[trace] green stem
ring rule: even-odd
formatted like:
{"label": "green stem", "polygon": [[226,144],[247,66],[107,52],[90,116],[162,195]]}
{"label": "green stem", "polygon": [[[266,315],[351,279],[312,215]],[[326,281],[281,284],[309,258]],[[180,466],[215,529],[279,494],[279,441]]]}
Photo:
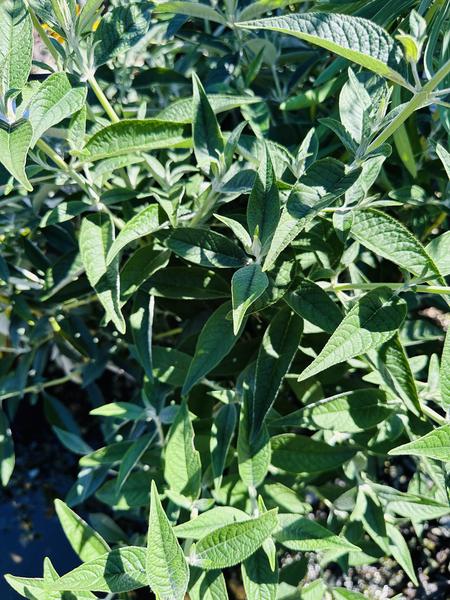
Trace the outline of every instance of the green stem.
{"label": "green stem", "polygon": [[394,290],[403,289],[423,293],[428,293],[450,295],[450,287],[444,286],[415,285],[413,284],[407,287],[402,283],[389,283],[382,282],[378,283],[355,283],[357,284],[346,283],[336,284],[323,289],[328,292],[332,292],[356,290],[372,290],[381,287],[388,287]]}
{"label": "green stem", "polygon": [[421,408],[423,413],[432,420],[436,422],[437,424],[441,425],[445,425],[448,423],[446,419],[435,411],[422,402],[421,404]]}
{"label": "green stem", "polygon": [[55,61],[58,67],[60,66],[60,56],[51,41],[45,30],[39,21],[33,9],[28,5],[28,10],[31,17],[34,28],[35,28],[44,44]]}
{"label": "green stem", "polygon": [[89,83],[97,98],[108,116],[112,123],[116,123],[120,121],[118,116],[102,89],[93,75],[87,78],[87,80]]}
{"label": "green stem", "polygon": [[78,374],[78,372],[74,372],[67,375],[53,380],[41,383],[26,387],[24,389],[10,392],[0,395],[0,401],[20,395],[30,393],[39,393],[45,389],[51,387],[58,386],[73,380],[74,375]]}

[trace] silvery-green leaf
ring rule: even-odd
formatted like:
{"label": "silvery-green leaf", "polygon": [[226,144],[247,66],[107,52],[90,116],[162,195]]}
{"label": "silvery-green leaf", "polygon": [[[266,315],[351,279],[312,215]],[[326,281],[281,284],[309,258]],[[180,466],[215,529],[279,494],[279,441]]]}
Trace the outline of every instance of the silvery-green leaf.
{"label": "silvery-green leaf", "polygon": [[33,128],[33,134],[31,145],[33,147],[38,139],[51,127],[80,110],[84,106],[86,97],[87,89],[85,86],[81,86],[73,87],[66,73],[52,73],[42,84],[32,98],[29,109],[29,119]]}
{"label": "silvery-green leaf", "polygon": [[404,63],[401,48],[387,32],[370,20],[357,17],[334,13],[312,13],[294,14],[240,23],[237,26],[249,29],[266,29],[292,35],[296,37],[329,50],[378,74],[402,85],[406,83],[402,73],[404,69]]}
{"label": "silvery-green leaf", "polygon": [[[245,397],[241,411],[237,447],[239,475],[247,487],[256,488],[263,482],[270,465],[271,453],[270,438],[267,429],[264,424],[260,429],[257,438],[251,440],[250,436],[251,428],[251,420],[250,405]],[[246,393],[251,397],[251,389]]]}
{"label": "silvery-green leaf", "polygon": [[109,403],[91,410],[89,414],[98,416],[136,420],[142,418],[145,410],[144,407],[130,402],[115,402],[113,403]]}
{"label": "silvery-green leaf", "polygon": [[224,149],[224,140],[215,114],[209,102],[208,97],[198,77],[194,73],[193,78],[193,113],[192,132],[194,151],[195,157],[200,168],[207,173],[210,171],[211,163],[217,164]]}
{"label": "silvery-green leaf", "polygon": [[346,392],[309,404],[303,408],[271,422],[272,427],[295,427],[319,430],[328,430],[351,433],[362,431],[372,428],[389,416],[392,412],[386,405],[386,396],[384,392],[374,388],[369,388]]}
{"label": "silvery-green leaf", "polygon": [[[164,121],[169,121],[177,123],[191,123],[194,116],[194,106],[192,98],[183,98],[172,103],[158,113],[157,118]],[[215,114],[238,108],[244,105],[252,104],[260,102],[261,98],[253,96],[243,96],[223,94],[208,94],[208,100],[211,107]]]}
{"label": "silvery-green leaf", "polygon": [[450,408],[450,334],[447,330],[447,332],[441,359],[440,376],[440,383],[441,397],[443,405]]}
{"label": "silvery-green leaf", "polygon": [[253,600],[275,600],[277,595],[278,577],[278,568],[272,569],[268,558],[263,549],[258,549],[255,553],[245,560],[242,565],[242,575],[244,587],[247,597]]}
{"label": "silvery-green leaf", "polygon": [[95,290],[101,303],[105,310],[107,318],[112,321],[120,333],[124,333],[126,328],[125,322],[121,312],[119,299],[120,287],[118,267],[118,260],[114,261],[108,265],[106,261],[107,254],[114,240],[114,231],[112,221],[106,213],[96,213],[87,216],[82,220],[79,240],[80,252],[89,282]]}
{"label": "silvery-green leaf", "polygon": [[146,34],[150,27],[150,8],[143,3],[137,3],[126,6],[120,6],[115,7],[100,19],[100,24],[95,33],[94,39],[95,47],[95,53],[94,53],[96,65],[99,66],[111,59],[124,53],[141,40]]}
{"label": "silvery-green leaf", "polygon": [[135,295],[129,320],[130,326],[138,361],[149,380],[153,380],[152,347],[152,338],[154,311],[154,297],[139,290]]}
{"label": "silvery-green leaf", "polygon": [[6,415],[2,409],[0,409],[0,480],[2,485],[6,487],[14,469],[15,460],[14,447],[10,426]]}
{"label": "silvery-green leaf", "polygon": [[208,20],[222,25],[226,25],[226,20],[221,13],[210,6],[199,2],[183,1],[169,1],[158,4],[155,8],[155,13],[182,15]]}
{"label": "silvery-green leaf", "polygon": [[0,119],[0,162],[19,183],[24,186],[27,191],[32,191],[33,189],[25,171],[25,167],[28,151],[30,147],[32,136],[32,127],[29,121],[22,119],[12,124],[8,124]]}
{"label": "silvery-green leaf", "polygon": [[389,539],[389,547],[393,557],[404,570],[415,586],[419,585],[414,569],[414,567],[408,545],[399,529],[390,523],[386,523],[386,529]]}
{"label": "silvery-green leaf", "polygon": [[220,486],[228,452],[230,447],[231,441],[234,435],[237,419],[236,408],[234,404],[227,404],[222,406],[214,417],[213,423],[211,429],[210,448],[212,473],[213,473],[215,487],[220,489]]}
{"label": "silvery-green leaf", "polygon": [[431,258],[443,277],[450,275],[450,231],[446,231],[437,237],[432,239],[426,247],[425,250]]}
{"label": "silvery-green leaf", "polygon": [[243,561],[255,552],[269,536],[277,526],[277,509],[265,513],[258,517],[241,522],[226,525],[215,530],[199,540],[191,552],[190,560],[192,564],[206,570],[227,568]]}
{"label": "silvery-green leaf", "polygon": [[252,440],[257,439],[266,417],[276,398],[284,377],[288,372],[293,359],[298,349],[303,331],[303,319],[285,306],[274,318],[269,325],[264,335],[257,357],[254,388],[250,403],[250,427]]}
{"label": "silvery-green leaf", "polygon": [[174,527],[174,532],[177,537],[197,540],[203,537],[217,529],[226,525],[247,520],[251,517],[248,514],[236,508],[229,506],[215,507],[201,514],[196,517]]}
{"label": "silvery-green leaf", "polygon": [[305,278],[301,278],[297,289],[287,292],[284,299],[291,309],[306,320],[328,333],[333,333],[340,323],[343,317],[341,311],[337,305],[321,287],[312,281]]}
{"label": "silvery-green leaf", "polygon": [[349,551],[359,551],[358,547],[351,543],[344,537],[335,534],[318,523],[309,519],[290,514],[280,514],[278,517],[279,523],[279,527],[274,534],[274,539],[290,550],[306,552],[307,551],[312,551],[336,549],[341,549]]}
{"label": "silvery-green leaf", "polygon": [[138,439],[133,442],[132,446],[126,451],[120,464],[118,476],[116,482],[117,493],[119,494],[130,475],[132,470],[142,457],[154,438],[154,433],[149,433],[139,437]]}
{"label": "silvery-green leaf", "polygon": [[365,353],[380,346],[391,338],[396,332],[402,323],[406,315],[406,303],[386,287],[380,287],[368,293],[358,300],[340,324],[315,360],[301,373],[299,380],[303,380],[313,376],[334,365]]}
{"label": "silvery-green leaf", "polygon": [[272,452],[272,464],[276,467],[285,471],[295,473],[312,473],[330,470],[335,468],[341,465],[354,456],[356,449],[348,446],[332,446],[323,442],[317,441],[305,436],[293,434],[283,434],[271,438]]}
{"label": "silvery-green leaf", "polygon": [[158,204],[151,204],[142,210],[125,224],[124,228],[121,230],[108,251],[107,261],[108,265],[126,245],[142,237],[149,235],[159,228],[158,209]]}
{"label": "silvery-green leaf", "polygon": [[389,451],[389,455],[410,455],[430,458],[446,462],[450,462],[450,423],[435,429],[423,436],[413,441],[395,448]]}
{"label": "silvery-green leaf", "polygon": [[165,461],[164,476],[171,489],[176,492],[182,494],[195,500],[200,495],[201,477],[201,465],[199,452],[195,449],[194,442],[194,432],[186,402],[182,402],[174,422],[171,426],[165,448],[164,457]]}
{"label": "silvery-green leaf", "polygon": [[189,568],[182,550],[177,540],[171,525],[161,505],[156,486],[152,481],[151,492],[151,500],[146,555],[146,571],[149,585],[160,600],[183,600],[188,586],[189,578]]}
{"label": "silvery-green leaf", "polygon": [[188,592],[190,600],[228,600],[228,594],[224,576],[221,571],[203,571],[192,566],[190,570],[191,575]]}
{"label": "silvery-green leaf", "polygon": [[110,547],[102,537],[95,531],[80,517],[74,512],[63,502],[57,499],[55,502],[55,507],[58,518],[66,536],[73,549],[83,562],[88,562],[101,556],[110,551]]}
{"label": "silvery-green leaf", "polygon": [[242,267],[233,274],[231,286],[233,313],[233,331],[235,335],[240,331],[242,323],[248,310],[252,305],[264,292],[269,284],[268,276],[262,271],[261,267],[257,262],[252,264]]}
{"label": "silvery-green leaf", "polygon": [[449,179],[450,179],[450,152],[444,148],[445,147],[438,143],[436,146],[436,152],[442,163]]}
{"label": "silvery-green leaf", "polygon": [[26,83],[31,69],[33,44],[32,23],[25,4],[22,0],[3,0],[0,4],[0,94],[3,95],[10,90],[21,90]]}
{"label": "silvery-green leaf", "polygon": [[399,266],[422,278],[440,277],[439,270],[420,242],[402,224],[386,214],[376,209],[355,210],[351,231],[352,237],[377,254],[393,262]]}
{"label": "silvery-green leaf", "polygon": [[83,159],[87,161],[95,161],[128,154],[153,150],[164,148],[185,147],[189,145],[190,135],[185,125],[153,119],[124,119],[117,123],[113,123],[99,130],[89,139],[83,150]]}
{"label": "silvery-green leaf", "polygon": [[170,236],[166,241],[167,247],[179,256],[188,261],[205,267],[214,268],[237,268],[243,266],[246,261],[246,257],[242,250],[235,243],[225,236],[217,233],[211,230],[187,227],[174,229]]}

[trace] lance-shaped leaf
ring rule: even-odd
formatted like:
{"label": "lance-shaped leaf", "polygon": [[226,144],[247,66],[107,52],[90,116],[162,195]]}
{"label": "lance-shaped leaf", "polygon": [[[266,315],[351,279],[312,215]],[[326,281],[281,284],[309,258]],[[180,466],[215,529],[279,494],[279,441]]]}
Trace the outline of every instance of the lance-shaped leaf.
{"label": "lance-shaped leaf", "polygon": [[109,592],[119,593],[138,589],[147,585],[147,577],[145,565],[146,557],[146,548],[132,546],[115,549],[95,559],[85,563],[52,582],[47,582],[49,590],[61,591],[68,590],[75,592],[84,591]]}
{"label": "lance-shaped leaf", "polygon": [[315,360],[300,374],[299,381],[313,376],[332,366],[365,353],[379,346],[389,340],[396,332],[402,323],[406,315],[406,303],[386,287],[380,287],[368,293],[357,301],[338,327]]}
{"label": "lance-shaped leaf", "polygon": [[430,458],[446,462],[450,462],[450,424],[442,426],[411,442],[388,451],[390,455],[411,455]]}
{"label": "lance-shaped leaf", "polygon": [[441,397],[443,405],[450,408],[450,331],[447,331],[446,337],[443,350],[441,359],[440,374],[440,383]]}
{"label": "lance-shaped leaf", "polygon": [[256,518],[218,528],[199,540],[197,544],[192,548],[190,559],[192,565],[200,567],[205,570],[226,568],[242,562],[256,551],[271,534],[277,526],[277,509],[273,509]]}
{"label": "lance-shaped leaf", "polygon": [[440,277],[439,270],[420,242],[402,224],[386,214],[376,209],[354,211],[351,234],[356,240],[377,254],[393,262],[399,266],[422,278],[431,277]]}
{"label": "lance-shaped leaf", "polygon": [[239,331],[243,321],[248,310],[252,305],[264,292],[269,284],[269,280],[266,274],[262,270],[260,264],[253,263],[242,268],[235,272],[232,278],[231,286],[233,313],[233,331],[236,336]]}
{"label": "lance-shaped leaf", "polygon": [[383,391],[373,388],[369,388],[346,392],[309,404],[303,408],[271,422],[272,427],[296,427],[317,430],[329,430],[349,433],[353,433],[372,428],[389,416],[392,412],[386,405],[386,395]]}
{"label": "lance-shaped leaf", "polygon": [[33,128],[33,134],[31,145],[33,147],[38,139],[51,127],[80,110],[84,106],[86,97],[87,89],[85,86],[72,87],[70,80],[65,73],[52,73],[42,84],[32,99],[29,110],[29,119]]}
{"label": "lance-shaped leaf", "polygon": [[333,469],[341,465],[354,456],[356,449],[347,446],[332,446],[323,442],[317,441],[305,436],[290,434],[283,434],[272,438],[272,465],[288,472],[297,473],[314,473]]}
{"label": "lance-shaped leaf", "polygon": [[189,578],[189,568],[182,550],[177,540],[170,523],[161,505],[156,486],[152,481],[151,492],[151,499],[146,556],[146,567],[148,582],[152,590],[160,600],[183,600],[188,586]]}
{"label": "lance-shaped leaf", "polygon": [[277,541],[290,550],[303,552],[312,551],[339,549],[350,551],[359,551],[360,549],[351,543],[345,538],[336,534],[310,519],[291,514],[280,514],[278,518],[279,522],[279,528],[275,531],[274,536]]}
{"label": "lance-shaped leaf", "polygon": [[22,119],[11,125],[0,120],[0,162],[19,183],[24,186],[27,191],[32,191],[33,188],[28,179],[25,169],[27,154],[30,147],[32,136],[32,127],[29,121]]}
{"label": "lance-shaped leaf", "polygon": [[151,204],[142,210],[129,221],[125,225],[109,249],[107,257],[107,263],[112,262],[117,255],[125,246],[134,241],[150,234],[159,229],[158,204]]}
{"label": "lance-shaped leaf", "polygon": [[224,576],[221,571],[203,571],[192,566],[190,570],[191,574],[188,592],[189,592],[189,600],[228,600],[228,594]]}
{"label": "lance-shaped leaf", "polygon": [[118,476],[116,482],[117,494],[119,495],[123,487],[131,474],[132,470],[145,453],[154,438],[154,432],[140,436],[136,441],[134,441],[132,446],[126,451],[120,464]]}
{"label": "lance-shaped leaf", "polygon": [[270,465],[271,453],[270,438],[266,427],[263,425],[260,430],[258,437],[254,440],[250,440],[251,422],[248,415],[250,407],[247,398],[252,395],[252,390],[247,390],[244,397],[244,402],[241,409],[239,429],[237,446],[239,475],[246,486],[250,488],[257,488],[264,480]]}
{"label": "lance-shaped leaf", "polygon": [[[194,103],[192,98],[182,98],[170,104],[158,113],[157,118],[161,120],[179,123],[191,123],[194,117]],[[208,101],[214,113],[216,114],[251,104],[261,102],[261,98],[253,96],[243,96],[223,94],[208,94]]]}
{"label": "lance-shaped leaf", "polygon": [[224,25],[226,24],[226,20],[221,13],[210,6],[199,2],[183,1],[171,1],[158,4],[155,8],[155,13],[182,15],[209,20]]}
{"label": "lance-shaped leaf", "polygon": [[25,3],[21,0],[5,0],[0,3],[0,93],[3,95],[11,90],[21,90],[25,85],[31,70],[33,45],[32,24]]}
{"label": "lance-shaped leaf", "polygon": [[2,485],[6,487],[10,479],[14,469],[15,459],[14,446],[10,426],[4,410],[0,409],[0,481]]}
{"label": "lance-shaped leaf", "polygon": [[118,260],[114,261],[107,266],[106,257],[114,238],[114,231],[112,222],[109,216],[104,213],[97,213],[85,217],[82,221],[79,240],[80,252],[89,282],[95,290],[101,303],[105,310],[107,319],[112,321],[120,333],[124,333],[126,328],[119,301],[120,287],[118,265]]}
{"label": "lance-shaped leaf", "polygon": [[442,276],[450,275],[450,231],[446,231],[437,237],[432,239],[430,243],[426,247],[426,251],[437,267]]}
{"label": "lance-shaped leaf", "polygon": [[194,72],[193,77],[193,114],[192,133],[195,157],[200,168],[207,173],[210,171],[211,163],[218,163],[220,156],[223,152],[224,148],[224,141],[217,119],[202,85],[199,79]]}
{"label": "lance-shaped leaf", "polygon": [[274,264],[278,256],[323,209],[329,207],[353,185],[358,178],[360,170],[356,169],[346,173],[345,165],[332,158],[326,158],[313,163],[290,193],[286,206],[282,212],[263,266],[263,270],[270,270]]}
{"label": "lance-shaped leaf", "polygon": [[189,266],[184,267],[168,267],[160,270],[148,279],[145,284],[145,288],[150,293],[158,297],[177,299],[194,300],[203,300],[226,298],[230,295],[229,283],[224,279],[215,271]]}
{"label": "lance-shaped leaf", "polygon": [[390,523],[386,523],[386,530],[389,540],[389,548],[394,558],[404,570],[415,586],[419,585],[415,572],[411,556],[408,545],[399,529]]}
{"label": "lance-shaped leaf", "polygon": [[263,148],[262,159],[258,169],[248,203],[247,208],[247,219],[248,229],[252,238],[256,235],[263,246],[270,240],[277,226],[280,214],[280,206],[279,195],[271,159],[267,146],[264,144]]}
{"label": "lance-shaped leaf", "polygon": [[316,13],[293,14],[254,21],[239,23],[238,26],[248,29],[259,29],[272,30],[291,35],[319,46],[337,54],[401,85],[408,85],[402,74],[405,66],[401,48],[386,31],[370,20],[341,14],[316,12]]}
{"label": "lance-shaped leaf", "polygon": [[73,549],[83,562],[88,562],[110,551],[110,547],[102,537],[102,536],[95,531],[80,517],[63,502],[57,499],[55,502],[55,507],[58,518],[66,536]]}
{"label": "lance-shaped leaf", "polygon": [[276,600],[279,575],[277,564],[273,570],[268,558],[263,549],[258,549],[255,553],[245,560],[242,565],[242,575],[244,587],[247,597],[253,600]]}
{"label": "lance-shaped leaf", "polygon": [[186,125],[152,119],[125,119],[119,122],[109,125],[100,130],[89,139],[83,150],[83,157],[86,152],[86,161],[95,161],[124,155],[132,153],[154,150],[163,148],[184,147],[189,146],[190,136]]}
{"label": "lance-shaped leaf", "polygon": [[177,537],[197,540],[205,536],[219,528],[225,525],[244,521],[250,519],[249,515],[241,510],[230,506],[220,506],[211,509],[184,523],[178,525],[174,527],[174,531]]}
{"label": "lance-shaped leaf", "polygon": [[329,295],[317,284],[305,278],[302,278],[298,288],[294,291],[290,291],[283,297],[288,306],[306,320],[328,333],[333,333],[342,320],[343,316],[336,303],[332,301]]}
{"label": "lance-shaped leaf", "polygon": [[143,5],[143,3],[137,3],[126,6],[120,6],[116,7],[101,18],[100,24],[95,33],[94,39],[95,49],[95,63],[98,67],[112,58],[124,53],[141,40],[149,30],[151,21],[150,16],[151,12],[149,7]]}
{"label": "lance-shaped leaf", "polygon": [[231,308],[231,302],[226,302],[217,309],[209,318],[203,327],[198,338],[194,356],[190,365],[188,373],[182,389],[182,395],[187,395],[192,388],[216,366],[220,363],[223,358],[229,353],[235,344],[239,336],[234,336],[232,321],[227,318]]}
{"label": "lance-shaped leaf", "polygon": [[235,430],[237,419],[236,409],[234,404],[228,404],[221,407],[214,417],[213,423],[211,429],[210,445],[211,465],[215,485],[216,489],[220,488],[222,477],[226,462],[227,456]]}
{"label": "lance-shaped leaf", "polygon": [[198,228],[182,227],[184,228],[175,229],[165,243],[174,253],[186,260],[205,267],[216,268],[234,268],[243,266],[246,261],[246,257],[242,250],[233,242],[225,236],[210,230]]}
{"label": "lance-shaped leaf", "polygon": [[136,351],[139,362],[149,380],[153,380],[152,345],[153,317],[154,315],[154,297],[149,295],[144,292],[138,291],[135,296],[133,303],[132,311],[130,315],[130,322],[131,330]]}
{"label": "lance-shaped leaf", "polygon": [[257,439],[265,419],[275,400],[284,377],[288,372],[293,359],[298,349],[303,329],[303,319],[286,307],[279,311],[266,330],[258,353],[253,394],[250,403],[251,440]]}
{"label": "lance-shaped leaf", "polygon": [[182,402],[174,422],[171,426],[165,450],[165,459],[164,476],[172,491],[182,494],[195,500],[199,496],[201,484],[201,465],[200,456],[194,445],[194,433],[186,401]]}

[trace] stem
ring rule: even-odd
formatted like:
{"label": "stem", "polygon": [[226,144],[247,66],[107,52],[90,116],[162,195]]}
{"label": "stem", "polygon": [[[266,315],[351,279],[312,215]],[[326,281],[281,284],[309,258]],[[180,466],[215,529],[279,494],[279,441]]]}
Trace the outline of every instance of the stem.
{"label": "stem", "polygon": [[372,290],[381,287],[388,287],[391,289],[396,290],[405,289],[405,291],[409,289],[421,293],[432,293],[437,294],[450,295],[450,287],[442,286],[414,285],[407,287],[402,283],[389,283],[382,282],[378,283],[355,283],[357,284],[346,283],[336,284],[323,289],[328,292],[333,292],[355,290]]}
{"label": "stem", "polygon": [[428,417],[435,422],[440,425],[445,425],[448,423],[446,419],[424,403],[420,403],[421,405],[422,412]]}
{"label": "stem", "polygon": [[97,98],[108,116],[112,123],[116,123],[120,121],[118,116],[102,89],[93,75],[91,75],[87,80],[89,83]]}
{"label": "stem", "polygon": [[50,39],[45,30],[39,21],[33,9],[28,5],[28,11],[31,17],[34,28],[35,28],[44,44],[55,61],[58,67],[60,66],[60,56],[54,47]]}
{"label": "stem", "polygon": [[435,90],[438,85],[450,74],[450,60],[448,60],[437,72],[427,83],[423,86],[422,91],[429,93]]}
{"label": "stem", "polygon": [[74,375],[79,373],[76,371],[69,374],[54,380],[29,386],[21,390],[10,392],[0,395],[0,400],[4,400],[20,395],[30,393],[38,393],[42,391],[47,388],[57,386],[68,382],[73,380]]}

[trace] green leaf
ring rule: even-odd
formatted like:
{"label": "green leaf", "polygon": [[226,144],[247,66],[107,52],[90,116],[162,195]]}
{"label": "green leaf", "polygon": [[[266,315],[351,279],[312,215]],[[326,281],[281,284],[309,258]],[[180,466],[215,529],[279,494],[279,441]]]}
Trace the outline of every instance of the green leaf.
{"label": "green leaf", "polygon": [[121,250],[130,243],[145,236],[149,235],[159,228],[159,221],[158,214],[159,208],[157,204],[151,204],[142,210],[130,220],[125,225],[109,249],[107,257],[107,264],[111,263]]}
{"label": "green leaf", "polygon": [[253,21],[238,23],[237,26],[249,29],[266,29],[292,35],[303,40],[319,46],[337,54],[401,85],[405,86],[406,82],[402,74],[404,70],[404,63],[401,48],[387,32],[372,21],[357,17],[333,13],[318,13],[293,14]]}
{"label": "green leaf", "polygon": [[191,577],[188,591],[190,600],[228,600],[228,595],[224,575],[219,571],[203,571],[192,566],[191,571]]}
{"label": "green leaf", "polygon": [[430,458],[446,462],[450,462],[450,424],[442,426],[411,442],[388,451],[390,455],[411,455]]}
{"label": "green leaf", "polygon": [[305,436],[293,434],[282,434],[272,438],[272,464],[276,467],[288,472],[297,473],[315,473],[330,470],[340,466],[354,456],[356,449],[340,445],[338,446],[332,446],[322,442],[317,441]]}
{"label": "green leaf", "polygon": [[250,519],[249,515],[241,510],[230,506],[215,507],[207,511],[184,523],[178,525],[174,527],[174,531],[177,537],[197,540],[209,534],[219,528],[232,523],[241,522]]}
{"label": "green leaf", "polygon": [[226,525],[215,530],[199,540],[197,544],[191,549],[190,563],[205,570],[227,568],[243,561],[254,553],[270,535],[277,526],[277,509],[273,509],[258,517],[241,522]]}
{"label": "green leaf", "polygon": [[222,14],[210,6],[198,2],[184,1],[169,1],[157,5],[154,10],[154,13],[182,15],[203,19],[218,23],[222,25],[226,25],[226,20],[222,15]]}
{"label": "green leaf", "polygon": [[340,323],[343,317],[341,312],[336,303],[332,301],[329,295],[317,284],[305,278],[301,278],[298,288],[294,291],[288,291],[284,298],[289,307],[306,320],[328,333],[333,333]]}
{"label": "green leaf", "polygon": [[278,579],[278,568],[272,569],[268,558],[263,549],[258,549],[255,553],[245,560],[242,565],[242,575],[245,593],[249,599],[256,600],[275,600],[277,595]]}
{"label": "green leaf", "polygon": [[86,86],[72,87],[70,80],[65,73],[52,73],[42,84],[38,90],[33,96],[30,104],[29,113],[29,119],[33,128],[33,134],[31,144],[32,148],[37,141],[49,128],[70,116],[80,110],[85,104],[87,90]]}
{"label": "green leaf", "polygon": [[24,186],[27,191],[32,191],[33,187],[29,181],[25,171],[25,167],[28,151],[30,147],[32,136],[32,127],[29,121],[21,119],[13,124],[8,124],[0,119],[0,162],[19,183]]}
{"label": "green leaf", "polygon": [[234,404],[228,404],[221,407],[214,417],[211,429],[210,446],[211,462],[211,466],[214,479],[214,484],[217,490],[220,487],[228,453],[235,430],[237,419],[236,409]]}
{"label": "green leaf", "polygon": [[346,166],[333,158],[325,158],[312,164],[302,177],[299,183],[293,187],[285,207],[282,212],[263,266],[263,270],[270,270],[279,255],[322,210],[330,206],[352,186],[359,177],[360,170],[356,169],[346,173]]}
{"label": "green leaf", "polygon": [[360,593],[349,590],[345,588],[334,588],[332,591],[333,600],[363,600],[367,598],[366,596]]}
{"label": "green leaf", "polygon": [[441,359],[440,374],[440,387],[442,402],[445,407],[450,407],[450,333],[448,330],[447,332]]}
{"label": "green leaf", "polygon": [[227,317],[231,309],[231,303],[227,302],[217,309],[209,318],[203,327],[198,338],[194,356],[190,365],[188,373],[182,389],[182,395],[186,396],[192,388],[216,366],[220,363],[223,358],[229,353],[239,337],[234,335],[232,323]]}
{"label": "green leaf", "polygon": [[215,232],[211,230],[196,228],[185,227],[173,230],[170,236],[165,242],[168,248],[176,254],[186,260],[205,267],[214,268],[237,268],[243,266],[246,261],[245,255],[239,247],[224,235]]}
{"label": "green leaf", "polygon": [[155,437],[153,433],[143,435],[136,440],[125,453],[120,464],[118,476],[116,482],[117,492],[119,495],[125,483],[131,474],[132,470],[142,457]]}
{"label": "green leaf", "polygon": [[248,203],[247,208],[247,222],[249,231],[252,238],[256,236],[260,241],[263,246],[269,242],[277,226],[280,215],[280,206],[279,195],[270,155],[266,145],[264,145],[261,162],[258,169]]}
{"label": "green leaf", "polygon": [[450,275],[450,231],[446,231],[434,239],[426,246],[425,250],[432,259],[443,277]]}
{"label": "green leaf", "polygon": [[125,119],[107,126],[95,133],[88,141],[83,150],[83,160],[88,161],[95,161],[134,153],[167,148],[185,147],[189,145],[190,136],[186,125],[154,119]]}
{"label": "green leaf", "polygon": [[[121,299],[125,301],[136,292],[140,285],[160,269],[163,269],[168,263],[170,256],[170,251],[155,250],[151,244],[137,249],[129,258],[123,267],[120,274],[121,294]],[[159,295],[154,293],[150,289],[151,295]]]}
{"label": "green leaf", "polygon": [[132,441],[124,441],[111,444],[98,449],[91,453],[82,457],[79,462],[80,466],[87,467],[94,467],[105,464],[107,465],[111,465],[122,460],[123,456],[132,444]]}
{"label": "green leaf", "polygon": [[[192,98],[182,98],[170,104],[158,113],[157,118],[164,121],[170,121],[176,123],[183,123],[187,124],[192,122],[194,117],[194,102]],[[243,96],[224,94],[209,94],[207,96],[210,106],[215,114],[235,109],[244,106],[261,102],[261,98],[253,96]]]}
{"label": "green leaf", "polygon": [[182,402],[175,419],[170,429],[164,455],[165,463],[164,476],[172,491],[182,494],[194,500],[198,498],[201,488],[201,465],[200,456],[194,445],[194,432],[186,402]]}
{"label": "green leaf", "polygon": [[300,375],[299,381],[309,378],[332,366],[358,356],[378,347],[390,339],[396,332],[402,323],[406,315],[406,303],[386,287],[380,287],[368,293],[358,300],[340,324],[317,357]]}
{"label": "green leaf", "polygon": [[258,436],[268,413],[275,401],[284,377],[288,372],[293,359],[298,349],[303,331],[303,319],[286,307],[279,311],[266,330],[257,356],[254,391],[252,396],[250,409],[251,419],[251,439],[255,440]]}
{"label": "green leaf", "polygon": [[154,297],[138,290],[135,296],[133,303],[132,310],[129,319],[132,336],[138,360],[146,375],[149,380],[153,380],[152,345],[152,338],[154,311]]}
{"label": "green leaf", "polygon": [[450,180],[450,152],[443,147],[439,142],[436,146],[436,153],[440,159],[443,165],[447,175]]}
{"label": "green leaf", "polygon": [[440,277],[439,270],[419,241],[398,221],[382,212],[375,209],[367,209],[354,211],[351,234],[355,239],[378,255],[391,261],[421,278]]}
{"label": "green leaf", "polygon": [[69,590],[73,592],[85,591],[108,592],[120,593],[137,589],[147,585],[147,577],[145,565],[146,557],[146,548],[130,546],[113,550],[95,559],[85,563],[52,582],[47,582],[48,590]]}
{"label": "green leaf", "polygon": [[328,430],[346,433],[354,433],[372,428],[385,419],[391,414],[391,410],[386,406],[386,397],[385,393],[374,388],[369,388],[346,392],[309,404],[303,408],[271,422],[271,427],[294,427],[318,430]]}
{"label": "green leaf", "polygon": [[211,167],[211,163],[218,163],[221,155],[224,149],[224,141],[214,112],[209,103],[209,101],[204,89],[197,75],[193,73],[193,114],[192,133],[195,157],[200,168],[208,174]]}
{"label": "green leaf", "polygon": [[146,556],[146,567],[148,582],[152,590],[160,600],[183,600],[188,587],[189,577],[189,568],[182,550],[177,540],[169,521],[166,516],[160,502],[156,485],[152,481],[151,494],[151,499]]}
{"label": "green leaf", "polygon": [[91,410],[89,414],[97,416],[128,419],[133,420],[141,419],[144,415],[145,411],[144,407],[128,402],[116,402],[112,403],[109,403]]}
{"label": "green leaf", "polygon": [[81,223],[79,242],[81,256],[89,282],[96,292],[99,299],[105,310],[107,319],[112,321],[120,333],[124,333],[126,328],[125,321],[121,312],[119,299],[120,285],[117,259],[107,266],[106,256],[114,240],[114,231],[112,222],[109,216],[104,213],[98,213],[86,216]]}
{"label": "green leaf", "polygon": [[251,305],[261,296],[269,285],[269,281],[267,275],[262,271],[261,266],[257,263],[253,263],[237,270],[232,277],[231,286],[233,313],[233,331],[236,336],[241,328],[241,326],[246,314]]}
{"label": "green leaf", "polygon": [[64,532],[73,549],[83,562],[88,562],[97,558],[109,552],[110,548],[105,540],[63,502],[57,499],[55,502],[55,509]]}
{"label": "green leaf", "polygon": [[175,387],[181,387],[185,380],[192,360],[191,356],[174,348],[159,346],[154,346],[152,350],[153,357],[153,374],[155,378],[162,382]]}
{"label": "green leaf", "polygon": [[290,550],[303,552],[312,551],[316,552],[326,550],[341,549],[345,551],[357,551],[361,549],[351,543],[344,537],[335,534],[318,523],[309,519],[290,514],[281,514],[278,516],[279,524],[279,528],[274,532],[274,539]]}
{"label": "green leaf", "polygon": [[230,294],[229,283],[214,271],[190,266],[188,267],[168,267],[157,272],[146,281],[145,288],[153,295],[158,297],[167,298],[189,300],[205,300],[227,298]]}
{"label": "green leaf", "polygon": [[9,90],[21,90],[25,85],[31,70],[33,45],[32,23],[25,4],[22,0],[3,0],[0,4],[0,96],[4,96]]}
{"label": "green leaf", "polygon": [[141,40],[149,32],[151,20],[149,7],[143,7],[143,3],[135,3],[128,6],[119,6],[114,8],[101,18],[100,24],[95,33],[94,38],[95,49],[94,51],[95,63],[98,67],[111,59],[124,53]]}
{"label": "green leaf", "polygon": [[239,475],[246,486],[253,489],[257,488],[264,480],[267,474],[271,458],[271,453],[270,438],[266,427],[262,425],[257,439],[250,441],[251,421],[249,418],[249,411],[250,407],[247,399],[247,395],[252,393],[249,389],[244,399],[244,403],[241,410],[237,445],[238,465]]}
{"label": "green leaf", "polygon": [[394,558],[404,570],[415,586],[419,585],[415,572],[411,556],[408,545],[399,529],[390,523],[386,523],[386,529],[389,539],[389,548]]}
{"label": "green leaf", "polygon": [[14,447],[11,430],[5,413],[0,407],[0,480],[2,485],[6,487],[10,479],[14,469],[15,460]]}

